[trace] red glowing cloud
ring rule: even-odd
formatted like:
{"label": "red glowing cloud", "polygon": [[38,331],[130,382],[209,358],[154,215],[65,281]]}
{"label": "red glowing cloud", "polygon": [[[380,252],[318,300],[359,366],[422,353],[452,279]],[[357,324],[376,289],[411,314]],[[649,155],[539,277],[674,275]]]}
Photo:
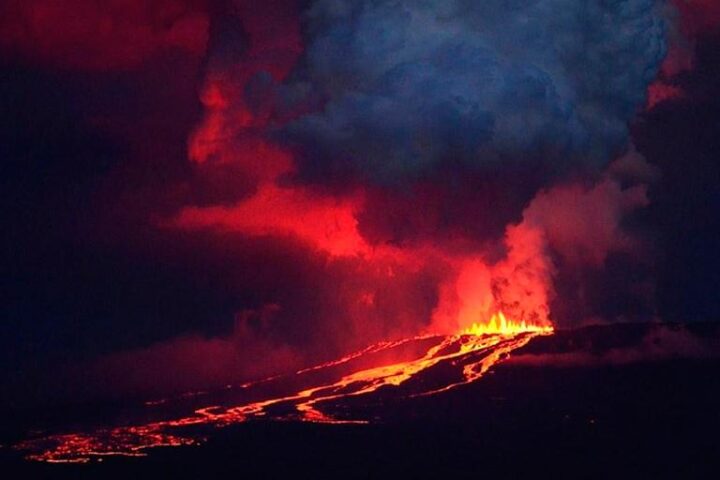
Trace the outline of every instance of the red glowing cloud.
{"label": "red glowing cloud", "polygon": [[9,0],[0,7],[0,52],[12,55],[18,55],[31,61],[63,68],[99,71],[134,68],[163,52],[177,50],[197,57],[203,55],[207,41],[208,17],[204,0],[163,0],[148,2],[133,0],[110,0],[99,2],[91,0]]}
{"label": "red glowing cloud", "polygon": [[641,185],[623,189],[615,180],[607,179],[590,188],[577,185],[559,186],[539,193],[524,212],[525,221],[543,230],[549,244],[570,264],[586,264],[601,267],[610,252],[626,250],[632,247],[633,239],[621,228],[621,221],[626,214],[648,204],[645,185]]}
{"label": "red glowing cloud", "polygon": [[673,31],[671,31],[669,49],[662,65],[660,77],[648,87],[648,98],[646,107],[649,111],[658,105],[668,101],[679,100],[685,97],[685,93],[675,80],[678,75],[693,69],[695,61],[695,44],[698,37],[708,34],[720,27],[720,3],[714,0],[676,0],[672,3],[677,9],[677,17]]}
{"label": "red glowing cloud", "polygon": [[236,166],[238,175],[256,186],[254,193],[232,205],[198,207],[188,205],[170,223],[182,229],[213,229],[238,232],[250,236],[290,236],[331,255],[351,255],[367,252],[368,246],[358,232],[356,216],[362,202],[360,198],[336,198],[321,194],[305,187],[277,185],[282,176],[291,173],[294,169],[292,156],[269,144],[261,136],[269,120],[263,109],[250,106],[245,92],[250,81],[260,72],[268,72],[275,80],[281,80],[290,72],[301,52],[299,24],[295,7],[285,2],[270,2],[259,7],[241,4],[238,16],[247,44],[236,65],[224,58],[209,58],[209,69],[200,98],[205,108],[205,117],[191,137],[189,144],[189,158],[202,168],[211,169],[230,164]]}
{"label": "red glowing cloud", "polygon": [[156,343],[148,347],[110,354],[89,365],[76,365],[58,373],[60,381],[75,390],[91,388],[112,395],[132,393],[148,395],[162,392],[221,385],[227,383],[287,371],[301,362],[301,352],[289,346],[275,343],[249,328],[249,322],[268,323],[278,308],[272,304],[256,310],[248,310],[238,313],[232,333],[226,337],[207,338],[197,335],[186,335]]}
{"label": "red glowing cloud", "polygon": [[671,85],[659,81],[649,85],[648,94],[647,108],[651,109],[666,101],[680,99],[685,95],[682,89],[679,87]]}
{"label": "red glowing cloud", "polygon": [[233,206],[189,207],[183,209],[174,221],[175,226],[187,229],[210,228],[239,232],[251,236],[293,236],[317,249],[328,252],[332,255],[349,255],[360,254],[368,251],[368,246],[358,232],[355,216],[357,202],[349,200],[339,200],[318,195],[307,189],[282,188],[272,184],[267,184],[260,187],[253,196]]}
{"label": "red glowing cloud", "polygon": [[[267,112],[262,108],[253,108],[248,103],[245,92],[249,82],[259,73],[267,73],[277,80],[283,79],[292,69],[302,51],[298,16],[293,3],[274,1],[258,5],[251,2],[241,3],[235,35],[243,35],[245,45],[234,45],[243,52],[232,58],[214,57],[211,51],[208,60],[208,71],[199,97],[205,107],[205,117],[191,137],[189,143],[189,156],[194,162],[203,163],[210,161],[221,162],[244,162],[257,177],[272,178],[288,169],[288,163],[282,157],[267,151],[264,146],[258,147],[257,137],[268,122]],[[222,36],[225,32],[217,32],[217,42],[228,42]],[[271,107],[272,98],[265,98],[266,107]]]}
{"label": "red glowing cloud", "polygon": [[681,16],[682,27],[687,34],[692,35],[700,34],[712,30],[720,25],[720,4],[715,0],[675,0],[675,4],[680,12]]}

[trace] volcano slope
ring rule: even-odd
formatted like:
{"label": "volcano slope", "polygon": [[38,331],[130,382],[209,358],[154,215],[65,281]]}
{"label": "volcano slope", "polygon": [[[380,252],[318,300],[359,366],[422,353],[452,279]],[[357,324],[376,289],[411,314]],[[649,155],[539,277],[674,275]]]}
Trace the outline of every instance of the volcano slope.
{"label": "volcano slope", "polygon": [[[618,324],[557,331],[552,335],[526,334],[507,337],[423,337],[375,346],[341,361],[243,386],[149,402],[139,406],[118,405],[106,407],[103,415],[85,418],[90,408],[57,413],[54,420],[37,412],[19,412],[1,451],[5,468],[29,478],[112,478],[172,476],[187,478],[216,477],[231,475],[250,477],[412,477],[459,474],[542,477],[559,474],[580,477],[636,476],[654,473],[706,478],[718,470],[720,413],[720,331],[716,325]],[[25,460],[28,456],[36,460],[81,461],[86,463],[57,464]],[[407,364],[418,366],[418,359],[426,361],[407,378]]]}

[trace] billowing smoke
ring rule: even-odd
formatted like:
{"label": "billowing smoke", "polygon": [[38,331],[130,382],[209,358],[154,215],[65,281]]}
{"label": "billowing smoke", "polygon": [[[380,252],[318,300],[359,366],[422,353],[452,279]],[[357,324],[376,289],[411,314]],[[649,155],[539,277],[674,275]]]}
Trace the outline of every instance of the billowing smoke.
{"label": "billowing smoke", "polygon": [[[633,313],[653,317],[649,262],[640,254],[647,246],[627,222],[649,202],[647,187],[657,175],[630,146],[629,124],[649,99],[647,93],[666,56],[672,15],[661,0],[315,0],[301,5],[291,1],[232,2],[214,18],[200,97],[206,112],[188,142],[195,178],[182,187],[192,193],[182,207],[158,222],[165,233],[198,236],[229,259],[218,267],[234,281],[224,285],[240,319],[243,311],[264,312],[261,322],[239,321],[214,338],[191,336],[159,343],[106,364],[130,363],[174,364],[174,358],[193,357],[193,364],[214,364],[213,372],[197,372],[215,382],[275,372],[385,339],[425,332],[450,333],[502,310],[515,319],[566,326],[593,319],[624,319],[629,305],[644,305]],[[627,274],[640,262],[643,275]]]}
{"label": "billowing smoke", "polygon": [[[281,128],[282,139],[296,150],[302,176],[317,182],[337,182],[356,177],[385,186],[444,175],[449,171],[470,172],[504,182],[503,195],[522,194],[526,202],[539,186],[566,173],[601,168],[627,145],[628,123],[644,103],[648,84],[654,79],[666,53],[664,3],[652,0],[609,1],[595,0],[501,0],[353,1],[320,0],[312,2],[303,17],[306,48],[300,64],[282,91],[281,106],[292,109],[295,101],[310,109]],[[507,176],[502,172],[517,172],[520,178]]]}

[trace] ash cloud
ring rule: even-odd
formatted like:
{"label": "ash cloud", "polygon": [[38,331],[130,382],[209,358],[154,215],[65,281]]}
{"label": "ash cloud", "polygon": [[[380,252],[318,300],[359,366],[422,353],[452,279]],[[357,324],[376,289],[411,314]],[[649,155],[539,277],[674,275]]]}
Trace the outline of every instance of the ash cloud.
{"label": "ash cloud", "polygon": [[[329,183],[355,178],[384,186],[394,186],[452,170],[499,178],[507,188],[503,195],[517,194],[527,201],[538,187],[572,170],[595,171],[624,149],[628,136],[628,123],[645,101],[647,88],[656,75],[666,52],[665,3],[652,0],[613,1],[587,0],[494,0],[479,2],[456,0],[346,2],[319,0],[311,3],[304,15],[304,36],[307,47],[296,71],[280,91],[290,109],[300,96],[307,107],[308,98],[323,99],[280,129],[281,140],[296,151],[302,177],[313,182]],[[523,182],[508,181],[501,171],[520,171]]]}

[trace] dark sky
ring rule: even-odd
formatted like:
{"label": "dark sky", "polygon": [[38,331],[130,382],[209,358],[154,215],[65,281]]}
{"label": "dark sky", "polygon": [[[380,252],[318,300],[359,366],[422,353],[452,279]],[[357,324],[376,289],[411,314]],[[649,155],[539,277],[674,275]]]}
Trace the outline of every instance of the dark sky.
{"label": "dark sky", "polygon": [[[554,149],[564,124],[548,123],[533,143],[520,148],[509,127],[510,150],[497,139],[506,115],[546,115],[555,105],[537,105],[535,97],[519,98],[509,106],[499,101],[490,113],[459,117],[445,102],[445,79],[458,79],[450,88],[465,92],[465,60],[437,60],[439,72],[406,75],[406,91],[418,89],[428,106],[395,116],[356,114],[375,109],[398,88],[392,76],[360,106],[345,101],[356,80],[374,66],[352,51],[332,52],[347,59],[328,67],[311,53],[338,33],[318,19],[312,34],[300,20],[301,6],[290,1],[269,2],[266,7],[187,0],[93,2],[89,0],[9,0],[0,5],[0,179],[3,273],[0,342],[1,384],[9,404],[39,399],[58,385],[47,379],[57,373],[67,385],[56,396],[66,398],[134,392],[209,384],[267,373],[359,346],[364,342],[428,323],[443,293],[436,287],[448,268],[443,262],[369,262],[342,253],[356,248],[343,223],[327,249],[314,226],[331,214],[337,223],[355,215],[363,242],[417,252],[429,244],[458,256],[481,249],[488,258],[504,256],[503,247],[493,246],[507,224],[517,222],[538,190],[584,184],[599,198],[617,198],[601,188],[605,165],[594,172],[596,156],[622,155],[631,142],[653,171],[646,195],[620,217],[623,230],[642,240],[632,248],[610,248],[595,262],[586,249],[568,249],[561,225],[549,241],[556,272],[550,318],[567,327],[577,317],[606,321],[659,319],[672,322],[719,321],[720,209],[720,22],[713,2],[682,3],[678,38],[668,40],[671,54],[652,89],[670,94],[629,117],[629,138],[601,134],[603,148]],[[258,204],[258,219],[248,209],[235,211],[235,229],[207,227],[228,220],[223,211],[274,186],[291,185],[292,196]],[[345,152],[369,159],[380,149],[393,152],[393,169],[378,162],[335,164]],[[414,143],[401,133],[423,128],[431,153],[416,169]],[[296,152],[297,176],[282,155],[266,145],[265,135]],[[503,160],[505,167],[471,165],[478,147]],[[345,123],[354,127],[350,140],[327,131]],[[364,291],[371,311],[347,300]],[[443,121],[417,124],[400,118],[419,118],[425,113]],[[509,80],[525,87],[529,79],[513,69]],[[580,119],[588,129],[576,135],[593,135],[596,119]],[[568,218],[549,207],[536,218]],[[286,231],[269,228],[264,216],[276,218]],[[333,113],[316,115],[318,105],[335,105]],[[360,191],[367,197],[360,211],[353,202]],[[520,157],[542,159],[528,165],[514,161]],[[491,130],[496,136],[484,144],[475,144]],[[562,67],[591,68],[565,59]],[[582,163],[579,170],[552,155]],[[395,124],[392,136],[379,123]],[[611,118],[625,118],[619,105]],[[396,105],[414,105],[412,96]]]}

